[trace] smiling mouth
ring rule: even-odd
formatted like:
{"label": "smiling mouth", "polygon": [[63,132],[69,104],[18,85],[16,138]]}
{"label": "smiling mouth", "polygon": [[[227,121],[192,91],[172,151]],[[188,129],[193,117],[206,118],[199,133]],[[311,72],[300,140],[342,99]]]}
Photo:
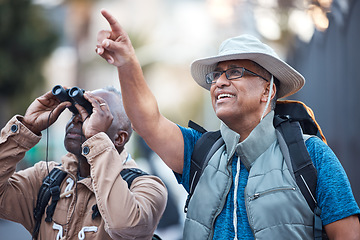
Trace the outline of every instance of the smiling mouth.
{"label": "smiling mouth", "polygon": [[217,98],[217,100],[228,98],[232,98],[236,96],[233,96],[235,95],[229,94],[225,93],[227,94],[219,94]]}

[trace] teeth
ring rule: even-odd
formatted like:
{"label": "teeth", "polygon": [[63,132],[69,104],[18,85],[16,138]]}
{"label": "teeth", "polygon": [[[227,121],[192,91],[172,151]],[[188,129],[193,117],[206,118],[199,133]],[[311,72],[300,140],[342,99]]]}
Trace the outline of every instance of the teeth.
{"label": "teeth", "polygon": [[234,95],[228,94],[220,94],[217,99],[220,100],[218,99],[224,98],[228,98],[226,97],[230,98],[235,96]]}

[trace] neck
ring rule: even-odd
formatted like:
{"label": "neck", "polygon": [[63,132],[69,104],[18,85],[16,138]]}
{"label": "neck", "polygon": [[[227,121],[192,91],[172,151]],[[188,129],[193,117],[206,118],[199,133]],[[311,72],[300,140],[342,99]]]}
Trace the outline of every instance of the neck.
{"label": "neck", "polygon": [[241,119],[236,119],[232,122],[224,122],[230,129],[234,131],[240,135],[240,137],[239,141],[241,142],[247,138],[252,131],[260,122],[260,117],[256,117],[258,116],[254,117],[248,117]]}
{"label": "neck", "polygon": [[[224,123],[232,130],[239,134],[240,136],[239,142],[241,142],[245,140],[250,134],[256,126],[260,123],[261,119],[261,115],[260,113],[258,114],[254,114],[250,116],[249,115],[245,117],[233,119],[233,121],[225,122]],[[269,110],[265,113],[264,117],[270,112]]]}
{"label": "neck", "polygon": [[84,177],[85,178],[90,176],[90,166],[88,162],[87,163],[87,159],[82,156],[77,156],[78,162],[78,166],[80,177]]}

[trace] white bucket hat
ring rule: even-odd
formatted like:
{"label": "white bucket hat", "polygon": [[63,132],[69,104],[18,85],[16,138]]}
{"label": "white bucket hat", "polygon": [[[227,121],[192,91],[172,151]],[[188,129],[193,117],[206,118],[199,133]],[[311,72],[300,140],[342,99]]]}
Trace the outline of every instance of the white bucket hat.
{"label": "white bucket hat", "polygon": [[304,77],[289,65],[278,57],[274,50],[253,36],[247,35],[242,35],[240,36],[225,40],[220,46],[218,55],[206,58],[195,60],[191,65],[191,72],[192,76],[197,83],[205,89],[209,90],[211,85],[205,82],[205,75],[214,70],[219,62],[231,60],[239,60],[243,59],[252,60],[264,68],[280,81],[280,88],[277,92],[279,98],[290,96],[302,88],[305,83]]}

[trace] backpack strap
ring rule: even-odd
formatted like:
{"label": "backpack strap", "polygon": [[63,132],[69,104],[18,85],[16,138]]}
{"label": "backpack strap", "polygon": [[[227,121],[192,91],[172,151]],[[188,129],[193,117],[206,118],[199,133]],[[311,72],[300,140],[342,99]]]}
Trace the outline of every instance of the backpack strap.
{"label": "backpack strap", "polygon": [[149,175],[149,174],[137,168],[124,168],[120,173],[121,177],[127,182],[129,190],[134,179],[140,176]]}
{"label": "backpack strap", "polygon": [[191,157],[191,164],[189,182],[190,186],[188,191],[192,194],[202,173],[204,168],[207,166],[208,162],[217,149],[222,145],[220,141],[215,148],[214,145],[222,135],[219,130],[214,132],[206,132],[199,138],[194,147],[193,153]]}
{"label": "backpack strap", "polygon": [[320,208],[318,207],[317,202],[315,198],[317,181],[317,172],[313,164],[305,144],[302,131],[300,124],[296,121],[291,121],[290,117],[284,117],[274,116],[274,125],[276,129],[280,132],[283,137],[288,148],[291,164],[296,182],[307,202],[309,206],[314,213],[314,239],[322,239],[322,224],[320,216],[321,212]]}
{"label": "backpack strap", "polygon": [[[149,175],[149,174],[137,168],[124,168],[120,173],[121,177],[127,182],[129,190],[134,179],[140,176]],[[100,216],[100,213],[97,204],[94,204],[92,208],[93,212],[92,215],[92,219],[94,219],[98,216]]]}
{"label": "backpack strap", "polygon": [[303,132],[306,134],[318,136],[323,142],[327,143],[326,139],[318,123],[316,122],[314,113],[310,107],[306,106],[303,102],[299,101],[289,100],[277,100],[275,110],[275,115],[283,116],[287,116],[293,120],[299,122]]}
{"label": "backpack strap", "polygon": [[189,120],[188,124],[188,128],[189,127],[201,133],[206,133],[207,131],[206,129],[196,123],[191,120]]}
{"label": "backpack strap", "polygon": [[316,189],[317,173],[306,147],[304,143],[303,135],[300,126],[298,122],[292,122],[288,119],[284,119],[277,116],[274,116],[274,122],[275,128],[279,130],[283,137],[285,141],[288,148],[294,175],[297,183],[308,203],[313,212],[316,204],[315,195]]}
{"label": "backpack strap", "polygon": [[[42,217],[48,204],[51,196],[52,199],[51,204],[47,207],[46,212],[47,215],[45,219],[46,222],[51,222],[57,203],[60,198],[60,186],[65,177],[66,177],[67,173],[62,170],[58,168],[53,168],[51,172],[44,179],[39,191],[36,206],[34,212],[35,226],[32,235],[32,239],[37,239],[40,227]],[[129,188],[135,178],[141,176],[149,174],[139,169],[135,168],[129,168],[123,169],[120,173],[121,177],[127,182]],[[96,203],[92,208],[93,212],[92,217],[93,219],[100,215],[97,205]]]}
{"label": "backpack strap", "polygon": [[188,205],[195,188],[204,169],[207,165],[211,157],[220,147],[224,142],[221,136],[220,130],[216,131],[212,131],[208,132],[204,128],[190,120],[188,126],[204,134],[197,140],[191,158],[190,169],[189,184],[190,184],[189,188],[189,192],[184,208],[184,212],[187,213]]}
{"label": "backpack strap", "polygon": [[47,210],[47,215],[46,219],[51,222],[53,214],[55,210],[56,204],[60,197],[60,185],[63,180],[67,174],[67,173],[58,168],[53,168],[51,172],[44,179],[39,191],[36,206],[34,210],[35,227],[32,235],[33,239],[37,239],[38,234],[40,227],[41,219],[47,205],[52,196],[52,202]]}

